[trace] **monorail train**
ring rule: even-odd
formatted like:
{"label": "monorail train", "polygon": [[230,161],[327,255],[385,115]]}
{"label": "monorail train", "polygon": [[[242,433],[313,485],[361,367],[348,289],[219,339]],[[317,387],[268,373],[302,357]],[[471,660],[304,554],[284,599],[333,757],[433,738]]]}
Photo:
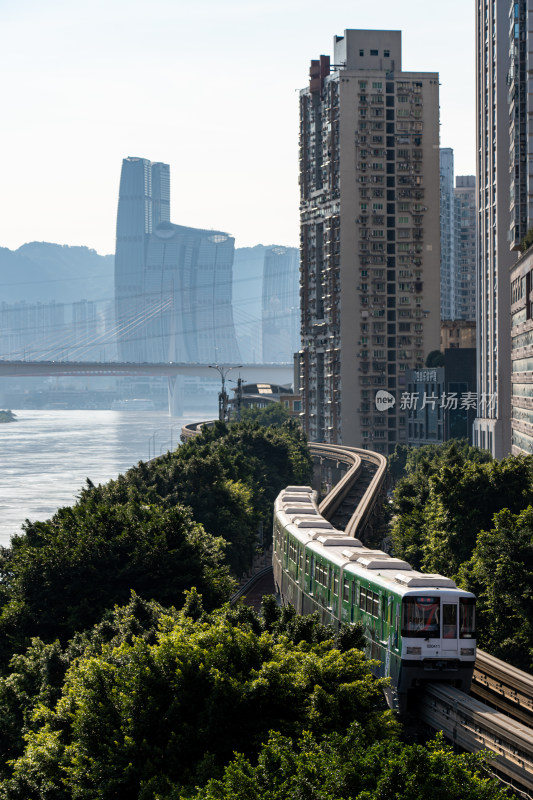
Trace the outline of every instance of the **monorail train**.
{"label": "monorail train", "polygon": [[424,574],[414,570],[407,562],[394,558],[382,551],[366,548],[360,541],[336,529],[319,514],[313,490],[309,487],[288,486],[276,499],[274,518],[273,565],[276,588],[283,604],[291,604],[302,614],[318,612],[323,623],[364,623],[367,656],[380,662],[375,675],[391,678],[387,699],[392,707],[405,711],[410,692],[425,681],[447,682],[464,691],[469,689],[476,657],[475,598],[473,594],[460,590],[452,580],[436,574]]}

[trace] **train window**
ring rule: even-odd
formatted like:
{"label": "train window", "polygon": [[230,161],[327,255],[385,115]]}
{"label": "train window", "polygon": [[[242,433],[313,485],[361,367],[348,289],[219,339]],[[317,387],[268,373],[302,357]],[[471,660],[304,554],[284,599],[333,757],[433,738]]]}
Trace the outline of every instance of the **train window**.
{"label": "train window", "polygon": [[350,596],[350,590],[349,592],[350,586],[349,581],[345,578],[343,581],[343,601],[345,602],[349,602]]}
{"label": "train window", "polygon": [[305,570],[308,575],[309,573],[309,557],[310,556],[306,555],[305,560]]}
{"label": "train window", "polygon": [[339,591],[339,580],[338,576],[334,573],[333,582],[333,590],[334,594],[338,595]]}
{"label": "train window", "polygon": [[373,593],[372,601],[372,615],[377,618],[379,617],[379,595]]}
{"label": "train window", "polygon": [[359,606],[361,610],[366,611],[366,597],[367,593],[365,588],[361,586],[359,594]]}
{"label": "train window", "polygon": [[442,632],[443,638],[450,639],[457,639],[457,604],[443,603],[442,612],[442,621],[443,625]]}
{"label": "train window", "polygon": [[475,617],[475,598],[460,598],[460,638],[476,638]]}
{"label": "train window", "polygon": [[439,597],[429,596],[410,596],[403,599],[402,604],[402,636],[417,638],[440,638],[440,606]]}

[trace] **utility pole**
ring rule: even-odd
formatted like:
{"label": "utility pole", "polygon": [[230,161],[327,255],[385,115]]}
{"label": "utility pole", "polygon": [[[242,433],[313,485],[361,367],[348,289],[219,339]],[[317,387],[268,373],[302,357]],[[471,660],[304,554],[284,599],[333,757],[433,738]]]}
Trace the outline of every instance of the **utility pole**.
{"label": "utility pole", "polygon": [[227,374],[233,369],[239,369],[243,366],[241,365],[226,367],[219,365],[209,365],[209,367],[217,370],[221,377],[221,391],[219,394],[219,420],[226,423],[227,419],[228,405],[229,399],[225,387],[225,382]]}
{"label": "utility pole", "polygon": [[240,422],[241,420],[241,416],[242,396],[243,392],[242,391],[242,380],[239,376],[237,383],[237,392],[236,396],[237,410],[237,421]]}

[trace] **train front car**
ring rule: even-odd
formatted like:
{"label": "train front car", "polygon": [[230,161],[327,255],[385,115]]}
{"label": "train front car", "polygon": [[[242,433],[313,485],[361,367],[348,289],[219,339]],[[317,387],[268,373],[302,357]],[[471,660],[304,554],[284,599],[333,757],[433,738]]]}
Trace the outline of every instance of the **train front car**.
{"label": "train front car", "polygon": [[457,588],[454,582],[441,576],[420,574],[413,572],[402,577],[408,588],[402,596],[401,629],[401,670],[398,682],[398,693],[403,694],[426,681],[448,682],[468,693],[474,668],[476,651],[475,608],[475,596]]}
{"label": "train front car", "polygon": [[314,495],[309,487],[288,487],[278,497],[275,505],[273,562],[275,583],[282,603],[291,603],[299,613],[317,612],[323,622],[339,625],[343,622],[364,624],[367,656],[379,662],[375,672],[377,676],[390,678],[390,688],[386,693],[390,705],[404,712],[410,697],[423,682],[447,682],[464,691],[468,691],[473,673],[476,652],[475,613],[475,596],[457,588],[452,580],[439,575],[424,574],[412,569],[409,564],[382,551],[367,548],[359,541],[336,529],[319,514]]}

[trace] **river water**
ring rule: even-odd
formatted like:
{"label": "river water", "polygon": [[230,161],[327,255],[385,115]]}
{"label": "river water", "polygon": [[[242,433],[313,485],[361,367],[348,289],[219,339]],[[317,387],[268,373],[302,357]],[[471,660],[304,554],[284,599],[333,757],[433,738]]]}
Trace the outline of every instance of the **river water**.
{"label": "river water", "polygon": [[88,476],[96,485],[116,477],[141,460],[145,460],[178,445],[182,424],[210,417],[201,413],[186,417],[172,418],[164,411],[54,410],[13,410],[19,421],[0,425],[0,545],[8,545],[11,536],[19,531],[26,518],[32,521],[48,519],[59,507],[72,504]]}

